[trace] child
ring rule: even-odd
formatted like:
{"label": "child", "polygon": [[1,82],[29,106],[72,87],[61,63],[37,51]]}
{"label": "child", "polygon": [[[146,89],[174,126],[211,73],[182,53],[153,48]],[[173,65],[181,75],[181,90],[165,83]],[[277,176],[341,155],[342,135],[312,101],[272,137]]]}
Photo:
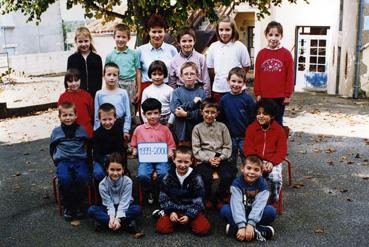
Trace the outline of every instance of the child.
{"label": "child", "polygon": [[[166,142],[168,145],[168,156],[171,157],[175,148],[175,143],[172,135],[168,127],[164,125],[160,124],[161,105],[160,101],[153,98],[147,98],[142,104],[143,113],[147,121],[147,122],[137,127],[133,133],[131,141],[132,153],[134,156],[137,155],[137,144],[141,142]],[[156,172],[159,183],[162,178],[166,175],[170,167],[169,162],[163,162],[161,163],[139,163],[138,168],[138,179],[143,185],[145,190],[149,192],[148,195],[148,201],[151,205],[154,201],[154,196],[155,188],[152,187],[152,174]]]}
{"label": "child", "polygon": [[93,174],[96,185],[105,177],[105,172],[103,166],[106,156],[114,152],[120,153],[124,159],[124,163],[126,163],[126,153],[124,148],[123,133],[123,128],[121,119],[116,119],[116,114],[115,107],[109,103],[105,103],[99,106],[98,112],[98,116],[100,120],[101,126],[94,131],[93,140]]}
{"label": "child", "polygon": [[270,202],[276,207],[279,197],[279,193],[282,186],[282,163],[286,156],[287,152],[287,144],[286,135],[283,128],[276,122],[274,120],[276,112],[276,105],[274,101],[269,99],[262,99],[256,103],[256,121],[249,125],[246,132],[244,145],[243,148],[246,156],[253,155],[257,155],[263,159],[263,173],[268,177],[271,188]]}
{"label": "child", "polygon": [[97,231],[104,227],[115,231],[122,228],[126,229],[131,233],[137,233],[135,218],[141,215],[142,211],[140,206],[132,204],[133,201],[132,196],[132,180],[127,175],[127,168],[123,157],[118,153],[111,153],[105,161],[105,167],[107,175],[99,184],[99,190],[102,200],[102,205],[94,205],[89,208],[88,213],[89,216],[95,219],[95,225]]}
{"label": "child", "polygon": [[102,61],[101,57],[97,54],[95,49],[92,43],[92,37],[88,28],[84,27],[78,27],[75,33],[75,40],[77,47],[77,51],[69,57],[68,56],[67,69],[73,68],[78,70],[81,74],[81,88],[89,93],[94,98],[97,91],[101,89],[102,85]]}
{"label": "child", "polygon": [[206,61],[209,69],[209,73],[210,77],[213,82],[212,86],[213,96],[218,102],[225,93],[230,91],[229,85],[227,83],[227,75],[230,70],[235,67],[241,67],[247,72],[250,66],[250,61],[249,54],[245,45],[238,40],[239,36],[234,23],[230,20],[229,16],[219,21],[216,27],[216,33],[218,38],[217,42],[211,44],[209,48]]}
{"label": "child", "polygon": [[75,69],[68,69],[65,75],[64,79],[64,83],[66,90],[59,98],[58,103],[58,107],[62,103],[67,101],[72,103],[75,105],[77,116],[76,123],[83,127],[87,133],[90,139],[93,133],[92,121],[94,112],[93,107],[93,100],[90,94],[84,90],[80,88],[81,79],[79,71]]}
{"label": "child", "polygon": [[191,146],[191,137],[193,128],[196,124],[200,122],[201,118],[200,113],[200,106],[202,101],[206,98],[205,91],[196,83],[198,74],[198,69],[197,65],[193,62],[186,62],[182,64],[180,72],[181,74],[181,78],[184,82],[184,86],[177,88],[173,91],[172,99],[170,104],[171,112],[175,115],[174,126],[174,131],[177,140],[180,144],[185,145]]}
{"label": "child", "polygon": [[133,50],[128,47],[127,44],[130,39],[130,30],[128,26],[124,24],[120,23],[115,26],[113,34],[116,46],[114,50],[106,57],[105,63],[114,63],[118,65],[120,73],[119,74],[118,86],[126,90],[130,99],[130,110],[132,119],[135,115],[135,111],[134,104],[138,103],[139,94],[141,77],[140,68],[140,62],[137,53]]}
{"label": "child", "polygon": [[200,175],[198,174],[190,167],[192,163],[192,152],[190,147],[184,146],[179,146],[174,153],[174,160],[175,168],[172,168],[162,181],[159,198],[160,207],[164,211],[164,215],[158,218],[156,225],[156,230],[160,233],[169,233],[173,232],[176,225],[182,225],[190,223],[193,234],[202,235],[207,234],[210,230],[210,225],[204,214],[204,210],[203,199],[205,191],[204,190],[204,185]]}
{"label": "child", "polygon": [[181,74],[181,66],[186,62],[191,62],[195,63],[198,69],[198,80],[203,87],[206,93],[207,97],[210,97],[211,92],[209,75],[208,73],[205,56],[193,49],[196,41],[196,36],[195,32],[192,28],[188,27],[184,27],[177,32],[177,40],[180,46],[180,51],[172,60],[169,67],[169,80],[168,84],[175,89],[180,86],[184,85]]}
{"label": "child", "polygon": [[128,141],[130,137],[129,133],[131,126],[131,117],[129,103],[129,98],[126,90],[124,89],[118,88],[117,84],[118,80],[119,72],[119,68],[117,64],[111,63],[107,63],[104,67],[104,77],[106,88],[98,91],[95,98],[95,120],[94,129],[96,130],[100,125],[98,110],[100,106],[104,103],[110,103],[115,107],[116,113],[117,118],[120,118],[123,122],[123,136],[124,140]]}
{"label": "child", "polygon": [[[195,158],[198,160],[197,170],[202,176],[205,186],[205,190],[206,208],[210,208],[213,206],[213,202],[217,202],[217,208],[220,209],[223,205],[223,201],[227,195],[227,191],[232,181],[232,168],[227,160],[230,158],[232,150],[232,144],[229,132],[226,126],[222,123],[216,121],[216,117],[218,116],[218,103],[213,99],[211,98],[204,101],[201,106],[201,111],[204,121],[194,127],[192,134],[192,146]],[[213,172],[217,172],[219,176],[220,180],[219,186],[214,199],[212,197],[211,186],[213,177],[212,176]]]}
{"label": "child", "polygon": [[234,236],[240,241],[250,241],[254,239],[262,241],[273,238],[274,230],[271,226],[262,226],[264,225],[268,225],[273,222],[276,216],[276,209],[268,205],[266,205],[268,200],[269,194],[268,188],[266,183],[262,176],[262,160],[256,156],[248,156],[241,166],[241,170],[242,174],[233,181],[231,187],[231,194],[230,205],[226,204],[220,211],[221,217],[227,221],[226,234]]}
{"label": "child", "polygon": [[220,118],[226,125],[229,129],[232,141],[232,163],[234,174],[235,176],[238,170],[237,167],[237,162],[238,154],[239,152],[242,162],[245,160],[245,156],[243,152],[244,137],[247,126],[253,122],[255,118],[254,109],[255,105],[254,101],[243,89],[246,83],[246,74],[243,69],[236,67],[231,69],[228,75],[227,81],[230,87],[231,91],[222,97],[220,103]]}
{"label": "child", "polygon": [[289,104],[293,92],[294,84],[294,62],[291,53],[279,44],[283,36],[283,29],[280,23],[273,21],[267,25],[265,32],[265,36],[267,40],[268,46],[260,51],[256,57],[255,67],[254,90],[257,102],[262,98],[268,98],[272,99],[277,103],[278,109],[276,120],[279,124],[283,125],[283,118],[285,106]]}
{"label": "child", "polygon": [[88,136],[84,128],[76,124],[76,109],[73,103],[67,102],[62,102],[58,108],[61,126],[54,128],[51,134],[50,141],[50,154],[56,166],[56,174],[61,195],[62,203],[64,207],[64,216],[65,220],[70,220],[83,217],[83,209],[84,195],[89,179],[87,161],[87,153],[85,149],[86,143],[87,145]]}
{"label": "child", "polygon": [[[151,63],[148,72],[149,77],[152,81],[152,83],[149,87],[145,88],[142,94],[141,105],[147,98],[154,98],[160,101],[162,106],[161,110],[160,123],[167,124],[171,115],[170,104],[172,96],[173,88],[164,83],[164,79],[168,74],[167,68],[164,62],[157,60]],[[142,117],[145,123],[146,121],[144,114]],[[169,122],[171,123],[174,121],[172,120]]]}

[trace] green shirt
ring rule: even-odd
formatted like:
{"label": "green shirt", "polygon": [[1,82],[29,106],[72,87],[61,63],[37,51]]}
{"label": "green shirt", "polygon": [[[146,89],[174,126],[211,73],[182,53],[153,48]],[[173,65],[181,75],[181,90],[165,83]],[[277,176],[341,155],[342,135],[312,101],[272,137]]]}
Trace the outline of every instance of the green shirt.
{"label": "green shirt", "polygon": [[112,62],[118,65],[119,67],[119,79],[125,80],[128,79],[132,79],[135,77],[136,73],[136,69],[140,69],[140,62],[137,53],[133,50],[127,47],[127,49],[123,51],[119,51],[115,49],[109,54],[108,54],[106,58],[105,63]]}

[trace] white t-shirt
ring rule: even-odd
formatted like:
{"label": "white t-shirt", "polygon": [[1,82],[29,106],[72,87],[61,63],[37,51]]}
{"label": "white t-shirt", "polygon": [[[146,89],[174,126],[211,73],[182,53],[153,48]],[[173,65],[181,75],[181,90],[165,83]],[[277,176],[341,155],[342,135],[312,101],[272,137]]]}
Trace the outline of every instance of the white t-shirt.
{"label": "white t-shirt", "polygon": [[231,69],[235,67],[250,67],[250,59],[249,54],[245,45],[239,41],[231,42],[225,44],[219,41],[216,42],[212,43],[208,50],[206,63],[207,63],[208,68],[213,68],[215,72],[215,76],[212,91],[216,92],[221,93],[229,92],[230,90],[227,80],[228,74]]}
{"label": "white t-shirt", "polygon": [[[164,83],[160,84],[162,85],[158,85],[152,84],[148,87],[143,90],[142,96],[141,103],[145,101],[148,98],[154,98],[161,102],[162,106],[161,111],[161,115],[167,115],[171,113],[170,107],[170,103],[172,96],[173,88]],[[144,122],[146,122],[146,118],[144,118],[143,113],[142,115]]]}
{"label": "white t-shirt", "polygon": [[191,173],[193,169],[194,168],[189,167],[189,168],[186,174],[182,176],[178,174],[177,170],[176,169],[176,174],[178,178],[181,185],[182,186],[184,181]]}

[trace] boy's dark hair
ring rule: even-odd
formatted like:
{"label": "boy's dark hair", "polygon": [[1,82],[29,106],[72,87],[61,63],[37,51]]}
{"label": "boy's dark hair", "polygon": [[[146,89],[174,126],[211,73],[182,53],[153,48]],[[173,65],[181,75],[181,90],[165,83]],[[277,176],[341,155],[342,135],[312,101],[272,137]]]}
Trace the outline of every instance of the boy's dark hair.
{"label": "boy's dark hair", "polygon": [[142,104],[141,106],[144,114],[145,113],[148,111],[153,110],[159,109],[159,112],[161,112],[161,108],[162,106],[161,102],[154,98],[147,98]]}
{"label": "boy's dark hair", "polygon": [[148,71],[148,75],[150,79],[152,74],[155,71],[159,71],[163,73],[165,79],[168,75],[168,71],[166,66],[165,63],[159,60],[154,60],[150,65]]}
{"label": "boy's dark hair", "polygon": [[257,112],[259,108],[263,108],[264,110],[264,114],[269,115],[273,118],[276,116],[277,112],[277,106],[274,100],[270,99],[262,99],[256,103],[255,108],[255,115],[257,115]]}
{"label": "boy's dark hair", "polygon": [[176,38],[177,38],[177,42],[179,43],[181,38],[183,37],[181,36],[187,35],[191,35],[189,36],[193,37],[193,38],[196,43],[196,34],[194,29],[190,27],[186,27],[188,26],[184,27],[179,30],[178,30]]}
{"label": "boy's dark hair", "polygon": [[178,153],[185,154],[189,154],[191,156],[191,160],[193,156],[192,148],[188,146],[184,145],[181,145],[177,147],[173,154],[173,160],[175,159]]}
{"label": "boy's dark hair", "polygon": [[117,163],[121,164],[124,171],[123,170],[123,175],[129,173],[125,159],[121,154],[117,152],[114,152],[109,155],[106,157],[104,165],[106,172],[109,167],[110,163]]}
{"label": "boy's dark hair", "polygon": [[71,82],[73,81],[77,81],[81,79],[79,70],[73,68],[69,68],[71,69],[68,69],[65,75],[64,79],[64,83],[65,89],[68,89],[67,81]]}
{"label": "boy's dark hair", "polygon": [[197,76],[199,73],[199,69],[197,65],[195,65],[197,64],[191,61],[186,61],[188,62],[183,63],[180,69],[181,76],[184,69],[189,67],[193,68],[196,72]]}
{"label": "boy's dark hair", "polygon": [[129,26],[125,25],[127,24],[120,23],[116,25],[115,25],[113,33],[113,35],[114,37],[117,31],[126,32],[126,33],[129,39],[130,37],[130,30]]}
{"label": "boy's dark hair", "polygon": [[230,80],[231,76],[234,75],[235,75],[243,79],[244,83],[246,82],[246,74],[244,70],[245,69],[243,69],[239,67],[235,67],[231,69],[228,74],[227,80]]}
{"label": "boy's dark hair", "polygon": [[249,157],[248,155],[243,163],[242,161],[242,167],[245,166],[246,162],[249,161],[254,164],[257,164],[261,169],[263,165],[262,159],[259,156],[255,155],[249,155]]}
{"label": "boy's dark hair", "polygon": [[235,42],[235,41],[239,40],[239,34],[237,30],[236,26],[233,20],[228,16],[226,16],[218,21],[216,27],[216,35],[219,41],[221,41],[221,39],[219,33],[219,24],[222,22],[226,22],[230,23],[232,30],[232,32],[231,41]]}
{"label": "boy's dark hair", "polygon": [[110,62],[109,62],[105,64],[104,67],[103,73],[105,76],[106,69],[111,67],[114,68],[118,69],[118,73],[119,71],[119,67],[116,63]]}
{"label": "boy's dark hair", "polygon": [[274,21],[270,21],[272,22],[269,22],[264,32],[265,36],[269,33],[270,29],[275,28],[276,28],[281,35],[282,37],[283,35],[283,29],[282,25],[278,22]]}
{"label": "boy's dark hair", "polygon": [[101,114],[101,112],[108,112],[113,111],[114,113],[115,118],[116,116],[116,108],[114,107],[115,106],[109,103],[103,103],[103,104],[99,106],[98,112],[98,116],[100,120]]}
{"label": "boy's dark hair", "polygon": [[150,16],[147,22],[147,30],[150,30],[151,28],[158,27],[162,28],[167,29],[167,25],[164,18],[160,15],[156,14],[154,14]]}
{"label": "boy's dark hair", "polygon": [[208,98],[204,100],[201,105],[201,110],[202,110],[206,107],[213,107],[217,109],[218,111],[218,105],[217,101],[213,98]]}
{"label": "boy's dark hair", "polygon": [[74,103],[67,101],[66,101],[62,103],[58,106],[58,114],[60,117],[62,110],[70,109],[73,109],[75,114],[76,112],[76,108]]}

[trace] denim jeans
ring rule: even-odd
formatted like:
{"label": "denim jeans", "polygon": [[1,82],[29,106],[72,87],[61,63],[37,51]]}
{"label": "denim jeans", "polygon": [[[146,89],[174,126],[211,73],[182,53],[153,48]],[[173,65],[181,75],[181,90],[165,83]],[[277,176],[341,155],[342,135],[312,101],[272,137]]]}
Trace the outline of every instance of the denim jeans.
{"label": "denim jeans", "polygon": [[[262,217],[258,225],[269,225],[275,220],[276,214],[276,209],[269,205],[267,205],[264,209]],[[234,222],[232,213],[231,208],[229,204],[225,204],[220,211],[220,213],[221,217],[227,221],[231,226],[236,228],[237,229],[238,227],[235,222]],[[248,214],[251,212],[247,212],[246,221],[247,221]]]}
{"label": "denim jeans", "polygon": [[147,188],[151,185],[152,179],[151,177],[153,172],[156,171],[156,172],[158,176],[158,181],[161,181],[163,177],[167,174],[170,168],[170,164],[167,162],[163,162],[161,163],[139,163],[138,170],[138,180],[142,183],[145,188]]}
{"label": "denim jeans", "polygon": [[80,209],[82,205],[87,186],[90,180],[88,172],[88,168],[86,160],[75,160],[71,161],[69,160],[64,160],[57,163],[56,174],[58,181],[60,191],[61,195],[62,203],[66,209],[74,210],[76,209]]}
{"label": "denim jeans", "polygon": [[[88,210],[88,215],[103,225],[107,227],[109,223],[110,218],[108,214],[107,213],[107,208],[103,205],[92,205]],[[122,222],[126,221],[126,223],[128,223],[132,220],[136,218],[138,216],[142,214],[142,210],[140,206],[139,205],[131,204],[127,210],[126,213],[126,217],[122,219],[124,220]],[[116,209],[118,205],[115,205]]]}
{"label": "denim jeans", "polygon": [[93,177],[95,181],[95,185],[96,183],[97,185],[102,181],[106,174],[103,165],[95,161],[93,161]]}
{"label": "denim jeans", "polygon": [[231,138],[232,142],[232,153],[231,160],[232,168],[234,171],[236,175],[238,171],[237,162],[238,158],[238,154],[240,154],[240,157],[243,163],[246,158],[246,157],[244,154],[243,148],[244,142],[244,137],[233,137]]}

